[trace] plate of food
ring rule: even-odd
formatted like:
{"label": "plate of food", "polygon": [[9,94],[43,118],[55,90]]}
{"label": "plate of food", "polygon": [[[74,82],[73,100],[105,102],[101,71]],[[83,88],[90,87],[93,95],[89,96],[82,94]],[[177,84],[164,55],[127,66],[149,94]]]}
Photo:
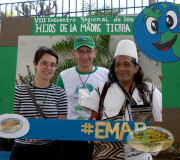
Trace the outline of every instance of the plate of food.
{"label": "plate of food", "polygon": [[0,137],[7,138],[14,138],[21,137],[28,133],[30,126],[30,125],[27,119],[24,117],[20,115],[14,114],[2,114],[4,115],[0,115]]}

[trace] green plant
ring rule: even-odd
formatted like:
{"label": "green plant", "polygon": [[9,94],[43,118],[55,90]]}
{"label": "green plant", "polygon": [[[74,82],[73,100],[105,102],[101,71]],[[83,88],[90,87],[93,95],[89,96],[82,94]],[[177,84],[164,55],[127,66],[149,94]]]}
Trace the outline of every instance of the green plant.
{"label": "green plant", "polygon": [[52,11],[57,9],[57,2],[54,0],[50,0],[50,2],[42,1],[37,2],[39,1],[32,2],[34,1],[29,1],[25,3],[21,3],[14,6],[15,11],[17,11],[19,17],[20,16],[26,16],[24,17],[30,16],[33,11],[35,11],[37,15],[36,16],[40,17],[44,17],[44,16],[46,17],[54,14],[54,11]]}
{"label": "green plant", "polygon": [[19,82],[16,78],[16,85],[22,84],[26,84],[30,81],[34,81],[33,80],[35,76],[32,72],[31,73],[30,66],[28,65],[26,65],[27,74],[28,75],[24,76],[20,74],[18,74],[19,78]]}
{"label": "green plant", "polygon": [[106,4],[104,8],[104,6],[100,8],[99,7],[97,12],[96,3],[92,3],[91,5],[87,2],[85,1],[84,7],[84,11],[88,11],[88,14],[85,16],[104,16],[102,15],[111,16],[116,16],[120,15],[120,13],[124,10],[120,8],[111,9],[110,5],[108,5]]}

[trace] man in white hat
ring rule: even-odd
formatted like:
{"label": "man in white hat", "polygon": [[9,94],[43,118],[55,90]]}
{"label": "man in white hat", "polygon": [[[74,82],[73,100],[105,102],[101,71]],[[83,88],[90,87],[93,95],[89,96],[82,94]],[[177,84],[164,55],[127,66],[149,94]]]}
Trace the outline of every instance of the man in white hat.
{"label": "man in white hat", "polygon": [[[138,62],[137,50],[134,42],[130,40],[123,40],[118,43],[114,57],[113,63],[111,66],[109,74],[109,82],[105,83],[105,85],[94,90],[80,105],[91,110],[92,114],[90,119],[113,120],[138,121],[162,121],[162,96],[161,92],[146,79],[144,78],[144,74]],[[119,142],[101,142],[95,144],[93,156],[93,160],[99,159],[101,156],[101,159],[115,159],[138,160],[151,160],[152,156],[148,153],[141,152],[136,150],[132,148],[127,144],[123,144]]]}

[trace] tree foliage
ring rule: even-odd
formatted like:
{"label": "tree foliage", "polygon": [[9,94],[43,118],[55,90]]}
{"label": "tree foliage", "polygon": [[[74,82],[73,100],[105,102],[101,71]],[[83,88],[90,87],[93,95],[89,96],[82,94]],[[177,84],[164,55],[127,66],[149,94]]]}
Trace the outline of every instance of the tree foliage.
{"label": "tree foliage", "polygon": [[7,11],[6,15],[4,11],[3,13],[1,10],[0,15],[2,17],[15,17],[17,15],[13,12],[9,11]]}
{"label": "tree foliage", "polygon": [[111,8],[111,6],[106,4],[105,7],[103,6],[97,9],[96,3],[90,4],[89,3],[85,1],[84,10],[89,12],[87,14],[86,16],[100,16],[104,15],[109,16],[119,16],[120,14],[123,10],[124,9],[118,8]]}
{"label": "tree foliage", "polygon": [[52,15],[54,13],[53,9],[57,10],[57,5],[55,0],[50,0],[50,3],[48,0],[47,2],[45,1],[29,2],[31,1],[24,3],[19,4],[21,5],[16,5],[15,8],[16,12],[17,10],[18,16],[30,16],[34,14],[32,13],[36,13],[35,15],[38,17],[44,16],[43,17]]}

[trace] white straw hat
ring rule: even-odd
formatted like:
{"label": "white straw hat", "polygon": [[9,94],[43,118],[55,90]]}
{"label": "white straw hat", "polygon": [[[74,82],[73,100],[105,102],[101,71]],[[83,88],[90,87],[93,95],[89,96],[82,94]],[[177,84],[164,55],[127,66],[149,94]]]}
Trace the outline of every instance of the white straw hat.
{"label": "white straw hat", "polygon": [[136,59],[136,63],[138,63],[138,59],[136,46],[134,42],[130,40],[121,40],[118,44],[116,48],[115,55],[114,53],[114,58],[119,55],[124,55],[132,57]]}

